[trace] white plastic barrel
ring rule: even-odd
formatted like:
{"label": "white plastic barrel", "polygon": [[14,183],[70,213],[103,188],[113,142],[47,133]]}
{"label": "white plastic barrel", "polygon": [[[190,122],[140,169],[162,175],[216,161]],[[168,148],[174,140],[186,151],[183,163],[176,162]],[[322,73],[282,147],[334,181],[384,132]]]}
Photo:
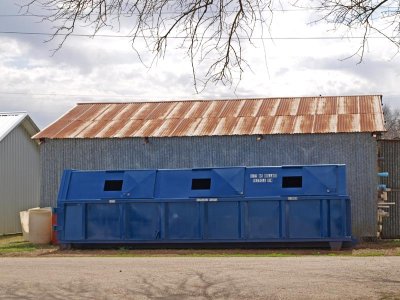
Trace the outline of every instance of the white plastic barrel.
{"label": "white plastic barrel", "polygon": [[23,238],[25,241],[29,241],[29,211],[21,211],[20,213],[21,229],[22,227]]}
{"label": "white plastic barrel", "polygon": [[50,243],[51,239],[51,228],[52,226],[51,221],[52,215],[51,208],[38,208],[40,209],[34,208],[29,210],[29,242],[36,244],[46,244]]}

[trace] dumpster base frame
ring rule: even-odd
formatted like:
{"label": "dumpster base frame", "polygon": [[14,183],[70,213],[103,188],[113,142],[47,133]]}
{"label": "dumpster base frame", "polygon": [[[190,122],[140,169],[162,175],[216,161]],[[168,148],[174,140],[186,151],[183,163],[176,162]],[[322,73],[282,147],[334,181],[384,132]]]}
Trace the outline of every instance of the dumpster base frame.
{"label": "dumpster base frame", "polygon": [[69,250],[73,248],[109,248],[128,247],[134,249],[235,249],[269,249],[296,248],[300,249],[305,248],[330,248],[331,251],[339,251],[345,248],[345,249],[352,248],[355,243],[354,239],[347,237],[349,238],[335,239],[309,239],[311,240],[298,239],[261,240],[241,240],[243,241],[233,240],[230,241],[226,240],[207,241],[191,240],[180,241],[176,240],[160,241],[106,241],[108,242],[100,241],[64,241],[60,245],[60,250]]}

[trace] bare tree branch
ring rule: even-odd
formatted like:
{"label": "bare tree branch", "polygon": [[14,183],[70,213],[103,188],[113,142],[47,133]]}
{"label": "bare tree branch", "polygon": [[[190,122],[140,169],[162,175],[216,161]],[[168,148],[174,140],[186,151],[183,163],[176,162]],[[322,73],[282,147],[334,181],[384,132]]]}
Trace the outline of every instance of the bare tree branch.
{"label": "bare tree branch", "polygon": [[[226,85],[231,85],[236,80],[240,80],[244,71],[250,68],[243,53],[247,45],[253,46],[254,33],[260,34],[263,42],[264,29],[270,29],[274,10],[277,5],[291,5],[279,2],[275,5],[273,0],[26,0],[26,4],[22,6],[27,15],[35,15],[35,8],[39,7],[43,11],[47,12],[43,20],[52,22],[54,26],[53,36],[49,39],[58,42],[55,52],[59,50],[73,33],[82,26],[88,27],[93,37],[105,28],[120,30],[128,21],[132,46],[142,62],[140,47],[144,44],[147,52],[154,54],[153,62],[165,56],[171,40],[180,41],[179,46],[185,50],[190,60],[193,76],[194,86],[197,91],[208,84],[221,82]],[[378,35],[388,39],[398,50],[400,46],[400,0],[296,0],[292,5],[313,9],[320,16],[316,22],[325,21],[333,25],[334,29],[344,26],[349,34],[361,35],[360,46],[351,57],[357,55],[361,64],[370,37]],[[299,1],[305,1],[304,5]],[[266,47],[263,43],[264,52]]]}
{"label": "bare tree branch", "polygon": [[[38,6],[48,12],[44,19],[55,24],[53,35],[50,40],[59,40],[55,51],[59,50],[70,36],[82,25],[90,26],[93,36],[106,27],[114,28],[116,23],[119,31],[121,27],[121,21],[129,20],[131,27],[130,35],[132,40],[132,46],[136,52],[141,53],[136,48],[143,39],[147,49],[158,57],[164,57],[171,39],[181,39],[181,48],[186,49],[191,63],[193,78],[196,90],[198,83],[220,82],[231,85],[236,77],[240,78],[247,65],[243,53],[243,39],[251,43],[251,37],[257,26],[264,26],[265,21],[263,12],[266,7],[271,7],[272,0],[187,0],[53,0],[30,0],[23,7],[30,15],[34,14],[34,7]],[[204,80],[199,80],[197,76],[199,66],[206,69]]]}
{"label": "bare tree branch", "polygon": [[[368,41],[371,36],[382,36],[391,42],[396,48],[400,48],[400,4],[398,0],[317,0],[310,2],[313,4],[305,6],[313,9],[322,16],[315,21],[318,22],[325,21],[333,25],[335,30],[341,27],[346,27],[349,34],[357,34],[360,30],[362,33],[362,38],[360,42],[360,46],[351,57],[358,55],[360,64],[363,60]],[[300,0],[295,5],[304,7],[304,5],[300,5]]]}

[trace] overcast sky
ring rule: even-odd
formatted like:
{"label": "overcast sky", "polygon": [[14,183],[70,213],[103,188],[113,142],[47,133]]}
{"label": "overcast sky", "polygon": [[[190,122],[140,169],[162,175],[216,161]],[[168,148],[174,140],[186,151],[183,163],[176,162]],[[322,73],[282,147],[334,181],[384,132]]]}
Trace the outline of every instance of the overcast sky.
{"label": "overcast sky", "polygon": [[[234,87],[210,84],[202,93],[196,94],[193,84],[190,61],[185,56],[185,52],[172,42],[164,59],[157,62],[149,69],[142,64],[133,50],[129,38],[104,38],[70,37],[60,51],[53,56],[51,50],[57,46],[56,42],[43,43],[46,37],[35,35],[8,34],[0,33],[0,111],[27,111],[41,129],[58,118],[78,102],[199,99],[337,95],[372,94],[382,94],[384,102],[400,109],[400,56],[389,42],[382,39],[370,40],[363,62],[359,65],[357,57],[345,60],[357,50],[360,41],[347,39],[339,40],[293,40],[295,39],[265,41],[264,46],[256,40],[254,46],[246,45],[244,52],[251,69],[245,69],[242,80]],[[272,37],[307,37],[340,36],[344,33],[328,31],[330,27],[324,24],[308,25],[315,17],[308,11],[275,12],[271,30]],[[0,0],[0,32],[52,32],[51,24],[38,22],[37,18],[8,16],[18,14],[18,7],[15,0]],[[150,54],[143,53],[143,58],[147,64],[153,59]],[[119,34],[126,32],[126,28],[122,28],[120,33],[113,31],[103,33]],[[87,32],[88,28],[79,28],[77,32]]]}

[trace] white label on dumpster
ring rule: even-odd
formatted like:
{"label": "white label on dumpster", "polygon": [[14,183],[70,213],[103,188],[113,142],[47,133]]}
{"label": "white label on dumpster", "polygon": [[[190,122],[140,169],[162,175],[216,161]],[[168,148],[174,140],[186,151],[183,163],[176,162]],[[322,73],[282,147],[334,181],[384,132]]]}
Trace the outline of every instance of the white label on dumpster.
{"label": "white label on dumpster", "polygon": [[199,202],[217,202],[218,200],[218,198],[197,198],[196,201]]}
{"label": "white label on dumpster", "polygon": [[252,179],[252,182],[255,183],[273,183],[273,179],[274,179],[278,177],[276,173],[264,173],[266,174],[261,173],[257,174],[253,173],[251,174],[250,175],[250,179]]}
{"label": "white label on dumpster", "polygon": [[298,200],[298,197],[288,197],[288,200]]}
{"label": "white label on dumpster", "polygon": [[116,203],[116,200],[109,200],[109,203],[112,204]]}

